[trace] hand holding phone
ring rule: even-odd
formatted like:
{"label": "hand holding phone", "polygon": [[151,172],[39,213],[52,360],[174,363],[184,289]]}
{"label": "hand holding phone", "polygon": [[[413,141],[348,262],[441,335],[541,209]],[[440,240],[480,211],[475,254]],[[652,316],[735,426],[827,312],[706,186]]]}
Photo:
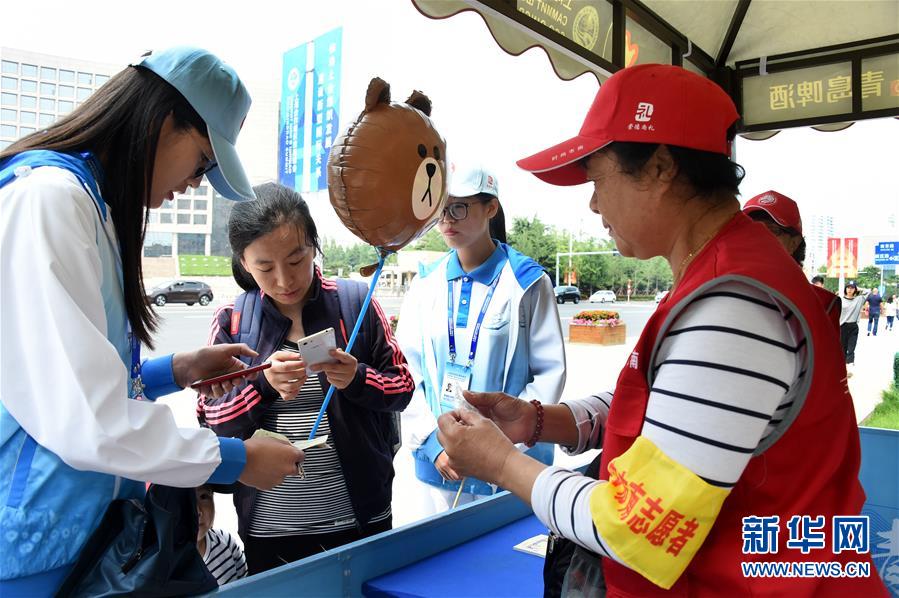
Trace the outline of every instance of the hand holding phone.
{"label": "hand holding phone", "polygon": [[354,356],[340,349],[333,349],[330,353],[335,361],[330,363],[321,364],[321,370],[326,376],[329,383],[341,390],[345,389],[356,377],[358,362]]}
{"label": "hand holding phone", "polygon": [[265,377],[269,384],[279,395],[283,400],[287,401],[296,398],[300,390],[305,383],[307,377],[306,364],[297,352],[289,350],[280,350],[271,354],[269,360],[273,363],[273,367],[265,372]]}
{"label": "hand holding phone", "polygon": [[191,389],[197,390],[204,386],[209,386],[226,381],[249,376],[253,374],[270,368],[272,364],[269,361],[264,363],[254,366],[220,375],[214,377],[196,381],[190,384]]}
{"label": "hand holding phone", "polygon": [[331,351],[336,349],[336,340],[335,333],[333,328],[326,328],[326,329],[299,340],[297,343],[299,353],[307,366],[307,370],[312,373],[318,373],[322,364],[338,363],[337,359],[331,355]]}

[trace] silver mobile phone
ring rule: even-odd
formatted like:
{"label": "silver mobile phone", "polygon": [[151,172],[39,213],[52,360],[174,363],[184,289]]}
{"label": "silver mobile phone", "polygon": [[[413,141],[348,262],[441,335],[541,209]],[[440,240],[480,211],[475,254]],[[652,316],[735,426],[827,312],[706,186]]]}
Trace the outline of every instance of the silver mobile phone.
{"label": "silver mobile phone", "polygon": [[330,351],[337,348],[336,342],[335,331],[330,327],[326,329],[306,337],[297,341],[298,350],[306,365],[308,371],[312,373],[318,373],[319,369],[316,366],[326,363],[335,363],[338,361],[330,355]]}

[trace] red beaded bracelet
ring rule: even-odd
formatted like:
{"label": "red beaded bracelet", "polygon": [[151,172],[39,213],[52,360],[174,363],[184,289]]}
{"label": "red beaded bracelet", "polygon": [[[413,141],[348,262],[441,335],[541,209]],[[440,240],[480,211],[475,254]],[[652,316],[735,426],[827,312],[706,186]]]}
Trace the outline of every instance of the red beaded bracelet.
{"label": "red beaded bracelet", "polygon": [[529,402],[534,405],[536,409],[536,423],[534,433],[530,439],[525,443],[527,447],[533,447],[539,440],[542,435],[544,423],[544,406],[536,399]]}

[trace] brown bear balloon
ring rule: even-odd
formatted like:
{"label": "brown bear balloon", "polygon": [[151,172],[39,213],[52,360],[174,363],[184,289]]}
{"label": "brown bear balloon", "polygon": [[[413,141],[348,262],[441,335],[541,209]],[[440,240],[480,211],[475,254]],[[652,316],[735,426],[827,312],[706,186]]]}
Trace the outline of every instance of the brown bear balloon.
{"label": "brown bear balloon", "polygon": [[432,227],[441,214],[447,194],[446,144],[430,119],[431,101],[423,94],[415,90],[405,103],[390,103],[390,86],[378,77],[369,83],[364,111],[333,144],[328,161],[328,184],[330,201],[340,219],[354,234],[380,251],[382,255],[402,248]]}

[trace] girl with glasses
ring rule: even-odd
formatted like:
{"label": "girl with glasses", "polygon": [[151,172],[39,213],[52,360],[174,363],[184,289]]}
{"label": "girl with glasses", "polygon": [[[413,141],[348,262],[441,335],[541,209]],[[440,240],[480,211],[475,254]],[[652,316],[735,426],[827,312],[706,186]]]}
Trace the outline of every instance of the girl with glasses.
{"label": "girl with glasses", "polygon": [[[436,434],[438,416],[457,407],[462,390],[502,391],[531,402],[557,403],[565,383],[565,362],[562,332],[551,283],[537,262],[507,246],[496,176],[482,168],[456,170],[450,184],[449,198],[437,227],[451,250],[436,263],[421,267],[407,294],[400,313],[397,336],[416,383],[412,400],[402,417],[403,446],[397,458],[397,479],[410,478],[413,471],[418,483],[408,480],[417,491],[397,498],[403,506],[394,512],[399,524],[444,511],[452,505],[458,493],[460,505],[495,492],[496,487],[472,478],[463,480],[449,465]],[[552,463],[552,447],[539,445],[528,452],[544,463]]]}

